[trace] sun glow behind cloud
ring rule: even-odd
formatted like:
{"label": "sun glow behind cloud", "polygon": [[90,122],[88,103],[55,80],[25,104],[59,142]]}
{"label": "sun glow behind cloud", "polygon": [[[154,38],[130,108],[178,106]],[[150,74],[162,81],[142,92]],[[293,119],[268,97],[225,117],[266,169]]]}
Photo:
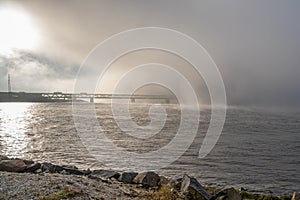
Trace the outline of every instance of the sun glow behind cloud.
{"label": "sun glow behind cloud", "polygon": [[29,15],[24,11],[18,8],[8,7],[2,7],[0,10],[0,53],[5,54],[10,54],[14,50],[24,49],[25,50],[30,50],[34,49],[37,45],[39,37],[37,29],[33,23]]}

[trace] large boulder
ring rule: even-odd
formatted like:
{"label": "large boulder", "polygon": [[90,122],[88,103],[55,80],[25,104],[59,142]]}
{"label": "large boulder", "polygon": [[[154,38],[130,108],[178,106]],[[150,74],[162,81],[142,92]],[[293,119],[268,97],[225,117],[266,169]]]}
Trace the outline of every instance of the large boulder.
{"label": "large boulder", "polygon": [[196,179],[187,175],[184,175],[183,179],[182,177],[181,188],[181,192],[186,195],[188,199],[195,199],[206,200],[210,200],[212,197]]}
{"label": "large boulder", "polygon": [[294,192],[292,198],[292,200],[300,200],[300,193]]}
{"label": "large boulder", "polygon": [[63,171],[64,169],[63,167],[49,163],[45,162],[41,164],[41,168],[44,173],[44,171],[47,172],[55,173],[59,172],[58,173]]}
{"label": "large boulder", "polygon": [[158,187],[159,185],[160,179],[159,175],[154,172],[141,172],[143,173],[139,173],[134,179],[134,182],[140,184],[142,184],[142,186],[147,187]]}
{"label": "large boulder", "polygon": [[80,170],[72,168],[64,168],[64,172],[68,173],[68,174],[83,175],[87,175],[91,173],[90,171]]}
{"label": "large boulder", "polygon": [[27,168],[27,166],[23,160],[1,160],[0,163],[0,171],[15,172],[20,172]]}
{"label": "large boulder", "polygon": [[27,167],[21,172],[35,172],[39,169],[41,168],[41,164],[39,163],[33,163],[31,164],[27,164]]}
{"label": "large boulder", "polygon": [[43,163],[42,162],[41,167],[42,171],[54,173],[60,173],[69,174],[82,175],[86,175],[90,174],[90,171],[85,171],[79,170],[73,167],[70,167],[70,168],[57,165],[56,165],[49,163],[45,163],[47,162]]}
{"label": "large boulder", "polygon": [[120,173],[116,172],[117,171],[109,170],[100,169],[98,170],[93,170],[91,173],[91,175],[98,176],[102,177],[100,178],[109,179],[113,178],[118,179],[120,177]]}
{"label": "large boulder", "polygon": [[[28,166],[34,164],[34,161],[30,160],[26,160],[22,159],[23,162]],[[16,159],[19,160],[21,159]]]}
{"label": "large boulder", "polygon": [[135,172],[123,172],[119,178],[117,179],[121,182],[126,183],[134,183],[134,178],[139,174]]}
{"label": "large boulder", "polygon": [[215,200],[242,200],[241,196],[238,191],[237,191],[233,188],[227,188],[229,189],[225,189],[217,193],[212,199]]}

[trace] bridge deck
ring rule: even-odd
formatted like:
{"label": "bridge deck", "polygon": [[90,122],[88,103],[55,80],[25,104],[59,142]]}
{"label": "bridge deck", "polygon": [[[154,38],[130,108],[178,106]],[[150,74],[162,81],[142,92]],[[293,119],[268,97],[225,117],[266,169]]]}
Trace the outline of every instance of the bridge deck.
{"label": "bridge deck", "polygon": [[143,95],[137,94],[139,95],[121,94],[101,94],[83,93],[74,93],[76,94],[70,93],[40,93],[42,96],[52,98],[90,98],[109,99],[129,99],[133,98],[138,99],[169,99],[174,97],[162,95]]}
{"label": "bridge deck", "polygon": [[174,98],[173,96],[163,95],[156,95],[136,94],[132,95],[128,94],[104,94],[82,93],[63,93],[59,92],[49,93],[36,93],[14,92],[0,92],[0,101],[26,101],[37,102],[58,101],[69,101],[79,99],[88,99],[92,102],[96,99],[129,99],[133,102],[138,99],[145,99],[143,100],[150,99],[164,100],[168,103],[171,99],[175,99]]}

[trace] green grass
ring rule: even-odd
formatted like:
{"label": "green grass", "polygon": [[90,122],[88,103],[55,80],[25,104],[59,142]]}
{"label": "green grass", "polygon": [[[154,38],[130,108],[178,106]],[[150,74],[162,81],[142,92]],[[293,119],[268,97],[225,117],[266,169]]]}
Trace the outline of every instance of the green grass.
{"label": "green grass", "polygon": [[70,189],[65,187],[66,188],[62,188],[62,189],[59,193],[51,195],[46,197],[42,197],[41,200],[59,200],[66,199],[79,195],[83,195],[83,192],[82,191],[74,190]]}

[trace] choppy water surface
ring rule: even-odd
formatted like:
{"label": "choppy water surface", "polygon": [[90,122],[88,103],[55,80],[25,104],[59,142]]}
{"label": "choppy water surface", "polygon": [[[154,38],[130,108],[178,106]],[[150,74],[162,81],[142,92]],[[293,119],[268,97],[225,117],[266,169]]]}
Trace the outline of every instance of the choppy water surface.
{"label": "choppy water surface", "polygon": [[[202,110],[198,134],[193,143],[180,159],[163,169],[160,173],[179,177],[186,173],[198,177],[199,181],[206,184],[210,184],[222,187],[229,186],[248,188],[250,191],[265,192],[271,191],[277,194],[285,194],[300,190],[300,113],[269,112],[242,108],[228,108],[227,117],[223,132],[217,144],[211,153],[205,159],[198,159],[197,155],[210,120],[210,111],[206,109]],[[57,103],[43,103],[39,104],[23,103],[0,103],[0,152],[8,156],[28,158],[38,161],[47,161],[59,164],[73,164],[83,168],[94,168],[101,167],[106,161],[99,162],[88,153],[77,134],[73,119],[71,104]],[[165,105],[168,115],[165,125],[161,132],[148,139],[138,139],[127,135],[118,128],[112,116],[110,106],[106,104],[97,104],[96,107],[98,120],[106,135],[116,145],[128,151],[143,153],[156,150],[168,144],[176,134],[180,120],[180,111],[177,105]],[[139,125],[145,126],[150,123],[148,112],[150,104],[131,104],[132,119]],[[119,169],[130,169],[130,158],[115,158],[110,159],[124,159],[124,165],[120,165]],[[91,128],[86,126],[87,133]],[[151,165],[151,159],[148,164]]]}

